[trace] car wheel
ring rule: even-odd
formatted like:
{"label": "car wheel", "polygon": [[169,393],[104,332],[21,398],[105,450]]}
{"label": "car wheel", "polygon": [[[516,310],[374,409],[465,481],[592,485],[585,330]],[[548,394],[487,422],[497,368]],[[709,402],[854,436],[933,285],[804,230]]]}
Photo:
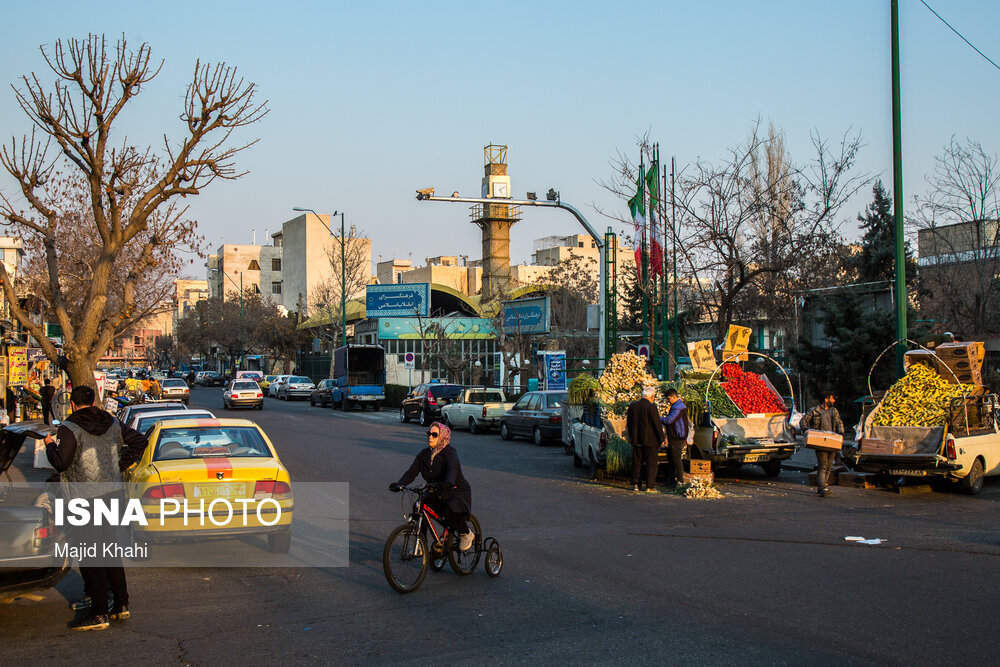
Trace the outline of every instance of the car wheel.
{"label": "car wheel", "polygon": [[408,423],[410,420],[409,416],[408,416],[405,411],[401,406],[399,414],[399,418],[400,422],[404,423]]}
{"label": "car wheel", "polygon": [[224,410],[228,410],[229,408],[229,407],[226,401],[224,400],[223,399],[222,405]]}
{"label": "car wheel", "polygon": [[269,534],[268,537],[268,551],[272,553],[286,553],[289,551],[291,543],[291,527],[281,532]]}
{"label": "car wheel", "polygon": [[574,451],[574,446],[571,444],[564,444],[564,454],[568,456],[573,455]]}
{"label": "car wheel", "polygon": [[419,423],[422,426],[428,426],[429,422],[429,416],[426,410],[420,410]]}
{"label": "car wheel", "polygon": [[474,417],[469,417],[469,430],[471,434],[479,434],[480,430]]}
{"label": "car wheel", "polygon": [[968,474],[958,482],[960,487],[965,493],[972,495],[978,494],[982,489],[984,478],[984,467],[981,459],[977,458],[973,463]]}
{"label": "car wheel", "polygon": [[536,445],[540,446],[544,444],[544,440],[540,428],[536,425],[533,430],[533,441]]}
{"label": "car wheel", "polygon": [[375,402],[373,406],[373,411],[376,412],[381,412],[382,408],[382,404],[379,402]]}
{"label": "car wheel", "polygon": [[257,408],[257,410],[263,410],[264,405],[263,404],[263,400],[261,400],[261,402],[256,406]]}
{"label": "car wheel", "polygon": [[764,463],[760,466],[763,470],[765,476],[770,478],[777,477],[781,471],[781,460],[772,460]]}
{"label": "car wheel", "polygon": [[575,468],[579,468],[583,467],[583,460],[577,455],[575,451],[573,453],[573,464]]}
{"label": "car wheel", "polygon": [[501,439],[507,441],[511,440],[513,437],[509,431],[505,422],[501,422],[499,430]]}
{"label": "car wheel", "polygon": [[315,407],[316,404],[315,401],[311,395],[309,399],[310,405],[310,407]]}
{"label": "car wheel", "polygon": [[442,412],[442,420],[445,425],[449,427],[449,429],[452,429],[452,427],[449,416],[445,413]]}
{"label": "car wheel", "polygon": [[600,467],[596,460],[596,456],[592,448],[589,452],[588,464],[590,475],[592,480],[598,480],[600,475]]}

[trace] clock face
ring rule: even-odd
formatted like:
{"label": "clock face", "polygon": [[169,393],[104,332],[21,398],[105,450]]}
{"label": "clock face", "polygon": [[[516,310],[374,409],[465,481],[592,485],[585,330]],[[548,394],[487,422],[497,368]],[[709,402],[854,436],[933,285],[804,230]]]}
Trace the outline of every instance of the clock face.
{"label": "clock face", "polygon": [[508,197],[507,188],[507,184],[503,182],[495,182],[493,185],[493,197]]}

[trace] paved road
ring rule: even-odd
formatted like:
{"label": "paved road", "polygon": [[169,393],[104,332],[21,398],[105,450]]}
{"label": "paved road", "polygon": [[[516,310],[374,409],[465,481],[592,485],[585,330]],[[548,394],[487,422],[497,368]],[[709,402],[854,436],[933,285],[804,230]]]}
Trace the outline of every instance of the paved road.
{"label": "paved road", "polygon": [[[979,498],[944,492],[908,497],[886,492],[837,488],[835,497],[821,501],[805,484],[805,474],[785,471],[775,482],[748,470],[740,479],[721,482],[724,500],[694,501],[671,496],[637,496],[620,488],[590,483],[557,448],[457,431],[453,440],[475,492],[474,508],[486,532],[501,539],[506,562],[501,578],[489,579],[481,569],[470,577],[430,573],[421,590],[400,597],[385,584],[380,561],[383,539],[401,521],[399,497],[386,491],[424,443],[422,427],[400,424],[392,413],[345,413],[268,399],[264,412],[249,413],[272,437],[295,481],[349,481],[351,510],[350,567],[329,569],[133,569],[129,573],[134,617],[103,633],[71,633],[66,602],[83,592],[76,572],[38,602],[22,600],[0,607],[6,658],[56,663],[205,664],[437,662],[442,659],[489,664],[553,662],[730,664],[735,662],[789,664],[995,662],[1000,643],[995,630],[1000,582],[1000,486],[993,481]],[[195,389],[192,404],[222,412],[220,389]],[[884,546],[863,546],[844,542],[845,535],[886,538]]]}

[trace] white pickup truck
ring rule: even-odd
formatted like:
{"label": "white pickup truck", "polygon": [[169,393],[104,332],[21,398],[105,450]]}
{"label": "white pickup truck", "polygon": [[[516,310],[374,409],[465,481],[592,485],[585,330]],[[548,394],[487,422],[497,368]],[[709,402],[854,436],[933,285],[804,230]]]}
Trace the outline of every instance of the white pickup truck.
{"label": "white pickup truck", "polygon": [[481,387],[465,388],[455,401],[443,407],[441,411],[444,422],[452,428],[467,428],[474,434],[489,429],[498,427],[502,415],[511,409],[513,403],[505,402],[505,396],[503,390]]}
{"label": "white pickup truck", "polygon": [[[908,477],[927,479],[940,478],[954,482],[964,491],[971,494],[979,494],[985,476],[1000,475],[1000,429],[997,422],[998,398],[996,394],[953,399],[949,410],[950,418],[944,426],[926,427],[894,426],[873,426],[872,422],[880,407],[876,407],[862,422],[860,448],[847,460],[857,471],[879,473],[891,478]],[[891,444],[892,451],[866,451],[868,439]]]}

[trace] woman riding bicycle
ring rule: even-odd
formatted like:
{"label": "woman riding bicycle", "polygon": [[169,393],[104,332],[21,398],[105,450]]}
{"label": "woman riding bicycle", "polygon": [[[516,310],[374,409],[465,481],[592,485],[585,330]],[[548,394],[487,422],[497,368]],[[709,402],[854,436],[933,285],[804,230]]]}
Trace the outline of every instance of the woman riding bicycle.
{"label": "woman riding bicycle", "polygon": [[410,467],[397,482],[389,485],[390,491],[397,492],[414,480],[419,473],[427,483],[439,486],[436,494],[426,499],[427,506],[439,515],[443,515],[448,525],[460,538],[459,549],[466,552],[473,545],[475,536],[468,528],[467,519],[471,509],[472,496],[471,487],[462,474],[460,461],[454,448],[450,446],[451,429],[439,422],[433,422],[427,432],[428,446],[417,455]]}

